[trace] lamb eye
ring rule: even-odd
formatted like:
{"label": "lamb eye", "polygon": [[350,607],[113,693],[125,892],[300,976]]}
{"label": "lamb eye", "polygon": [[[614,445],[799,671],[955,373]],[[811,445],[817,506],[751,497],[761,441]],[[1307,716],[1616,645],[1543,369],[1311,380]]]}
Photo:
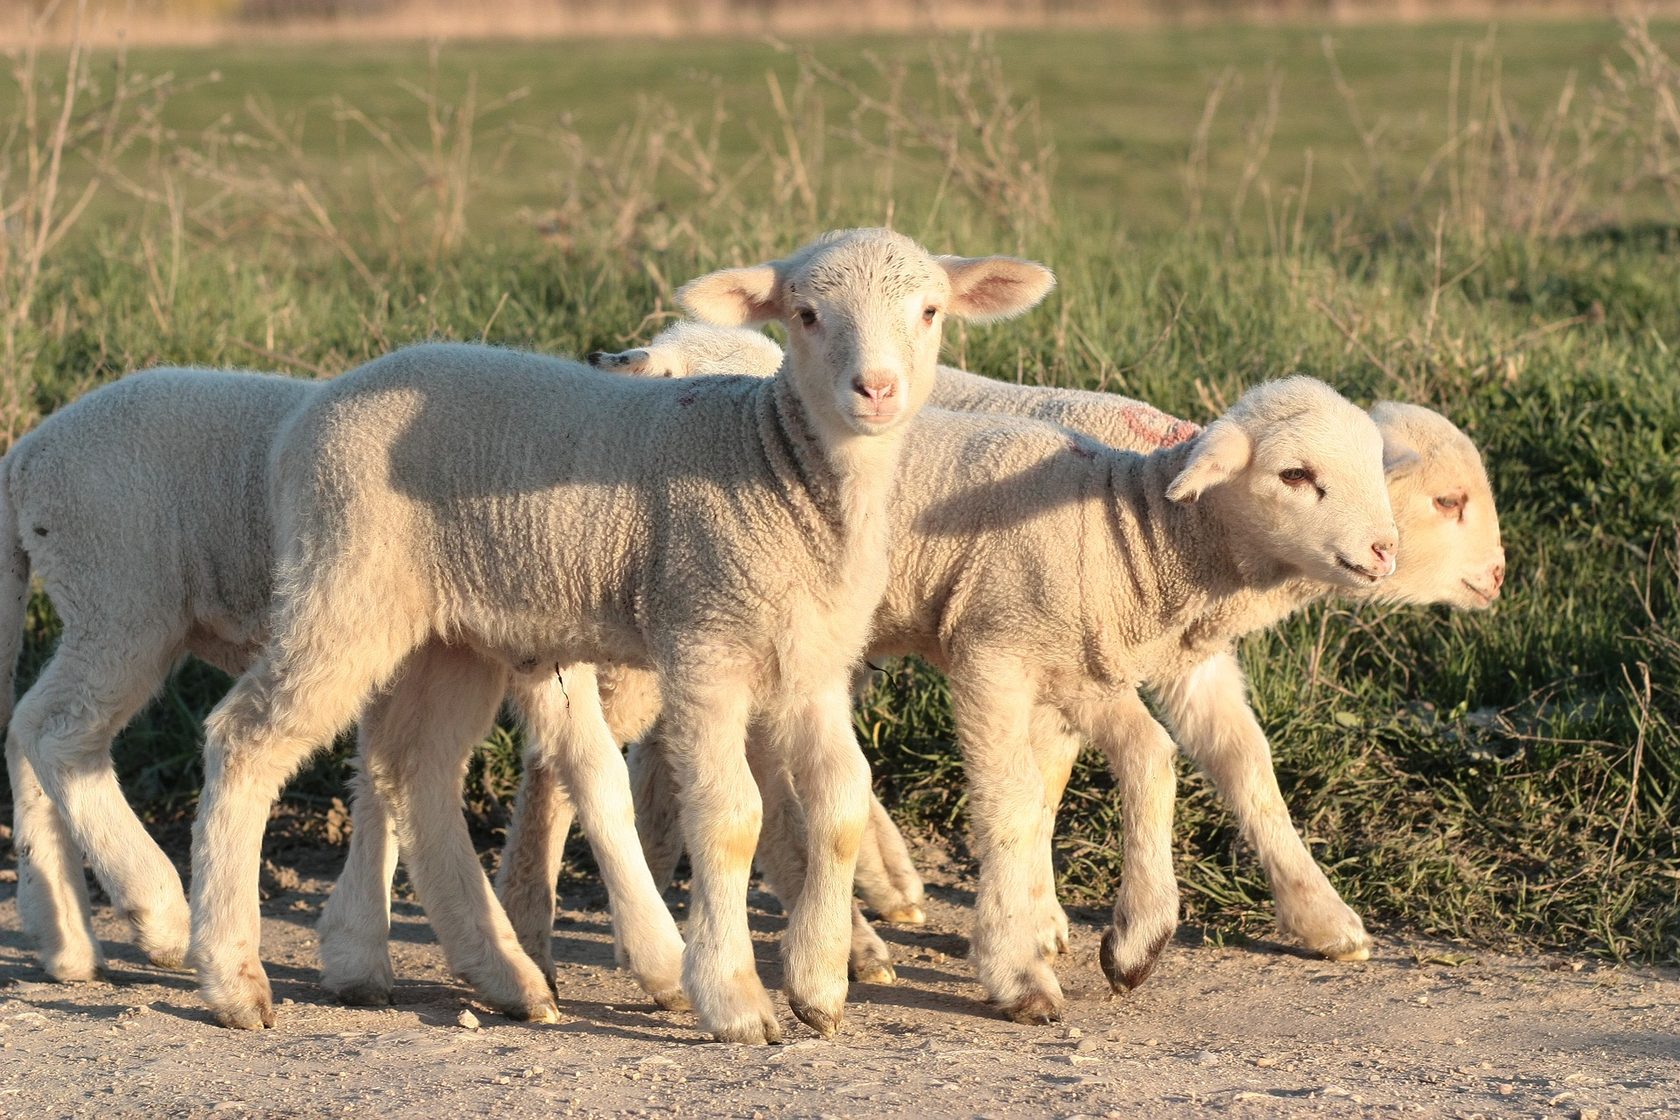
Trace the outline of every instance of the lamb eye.
{"label": "lamb eye", "polygon": [[817,314],[813,309],[807,308],[800,308],[797,313],[799,319],[802,324],[807,327],[811,327],[815,325],[817,321]]}
{"label": "lamb eye", "polygon": [[939,308],[933,306],[929,306],[924,309],[922,318],[924,322],[930,324],[934,322],[939,312]]}
{"label": "lamb eye", "polygon": [[1461,512],[1465,504],[1466,498],[1462,495],[1442,495],[1434,498],[1434,506],[1444,514],[1457,514]]}
{"label": "lamb eye", "polygon": [[1299,486],[1312,483],[1315,477],[1312,471],[1303,467],[1284,469],[1278,473],[1280,480],[1291,486]]}

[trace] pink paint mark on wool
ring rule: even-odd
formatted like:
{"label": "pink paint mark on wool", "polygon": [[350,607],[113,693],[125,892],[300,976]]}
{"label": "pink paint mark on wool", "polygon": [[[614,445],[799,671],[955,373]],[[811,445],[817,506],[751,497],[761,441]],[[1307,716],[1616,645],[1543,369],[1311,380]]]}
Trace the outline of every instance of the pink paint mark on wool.
{"label": "pink paint mark on wool", "polygon": [[1193,438],[1201,429],[1199,425],[1172,417],[1146,404],[1135,402],[1122,407],[1122,414],[1129,428],[1139,437],[1163,448],[1176,446]]}

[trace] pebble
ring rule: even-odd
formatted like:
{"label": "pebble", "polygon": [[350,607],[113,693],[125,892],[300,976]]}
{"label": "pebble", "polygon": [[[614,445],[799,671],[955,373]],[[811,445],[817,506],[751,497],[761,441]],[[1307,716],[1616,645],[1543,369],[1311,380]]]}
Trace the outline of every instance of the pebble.
{"label": "pebble", "polygon": [[1081,1053],[1094,1051],[1106,1045],[1104,1040],[1093,1037],[1087,1037],[1079,1040],[1074,1047],[1075,1051]]}
{"label": "pebble", "polygon": [[1254,1064],[1257,1068],[1272,1068],[1276,1067],[1278,1063],[1278,1059],[1274,1057],[1266,1056],[1255,1059]]}
{"label": "pebble", "polygon": [[1213,1066],[1219,1064],[1220,1060],[1218,1055],[1210,1051],[1200,1050],[1189,1055],[1189,1060],[1200,1066]]}
{"label": "pebble", "polygon": [[477,1016],[469,1009],[463,1009],[458,1016],[456,1020],[457,1025],[468,1030],[477,1030],[480,1026],[480,1022]]}
{"label": "pebble", "polygon": [[1500,1083],[1497,1088],[1498,1094],[1502,1096],[1511,1096],[1514,1090],[1514,1086],[1508,1083]]}
{"label": "pebble", "polygon": [[1062,1036],[1064,1039],[1077,1040],[1082,1038],[1084,1032],[1079,1028],[1072,1026],[1068,1026],[1062,1030]]}

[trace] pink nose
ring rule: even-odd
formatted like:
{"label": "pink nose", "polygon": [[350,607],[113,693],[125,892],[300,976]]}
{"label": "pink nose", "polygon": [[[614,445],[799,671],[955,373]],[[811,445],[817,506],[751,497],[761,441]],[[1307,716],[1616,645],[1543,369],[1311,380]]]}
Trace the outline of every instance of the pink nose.
{"label": "pink nose", "polygon": [[1505,575],[1505,565],[1501,563],[1491,567],[1489,574],[1491,579],[1493,590],[1498,591],[1502,586]]}
{"label": "pink nose", "polygon": [[1372,543],[1371,550],[1378,563],[1380,569],[1391,572],[1395,565],[1395,557],[1397,550],[1397,545],[1391,541]]}
{"label": "pink nose", "polygon": [[878,405],[885,400],[894,396],[896,391],[896,381],[889,376],[869,374],[855,378],[852,384],[855,393]]}

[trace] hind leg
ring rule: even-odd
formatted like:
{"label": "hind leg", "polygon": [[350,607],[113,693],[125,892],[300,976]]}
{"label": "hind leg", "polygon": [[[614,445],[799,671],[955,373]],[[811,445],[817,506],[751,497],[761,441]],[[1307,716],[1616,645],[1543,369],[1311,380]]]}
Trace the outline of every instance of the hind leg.
{"label": "hind leg", "polygon": [[104,967],[104,957],[92,930],[90,903],[80,853],[15,737],[8,738],[6,755],[13,796],[13,838],[18,860],[18,908],[24,931],[37,948],[43,969],[57,982],[91,981]]}
{"label": "hind leg", "polygon": [[394,826],[384,803],[364,768],[360,768],[352,783],[352,834],[344,869],[334,885],[317,924],[323,987],[348,1005],[381,1006],[389,1002],[394,979],[389,950],[391,886],[398,860],[398,844]]}
{"label": "hind leg", "polygon": [[885,921],[895,924],[922,925],[926,919],[922,908],[924,885],[910,857],[902,835],[878,798],[871,793],[868,824],[859,856],[855,888],[859,897]]}
{"label": "hind leg", "polygon": [[17,705],[10,736],[30,765],[111,898],[115,909],[135,928],[139,946],[155,964],[177,968],[184,962],[190,921],[179,875],[130,808],[119,787],[110,754],[110,741],[157,688],[175,657],[169,645],[124,643],[122,627],[101,627],[96,634],[83,624],[67,630],[51,662]]}
{"label": "hind leg", "polygon": [[1159,691],[1166,716],[1186,754],[1202,768],[1236,816],[1243,833],[1258,853],[1274,892],[1280,926],[1313,951],[1331,960],[1354,961],[1368,959],[1372,942],[1358,914],[1345,903],[1304,844],[1279,789],[1266,736],[1249,705],[1241,669],[1232,654],[1221,653],[1198,666],[1188,674]]}
{"label": "hind leg", "polygon": [[1111,926],[1102,938],[1100,963],[1114,991],[1134,989],[1146,979],[1177,926],[1179,898],[1171,846],[1172,816],[1176,791],[1175,744],[1134,694],[1093,712],[1086,728],[1105,755],[1118,783],[1122,806],[1123,848],[1122,876]]}
{"label": "hind leg", "polygon": [[521,947],[479,863],[460,807],[461,790],[470,753],[490,728],[507,685],[506,672],[467,649],[432,640],[405,661],[388,690],[365,712],[362,723],[366,767],[395,823],[402,857],[452,970],[479,991],[487,1001],[514,1018],[553,1022],[559,1018],[545,977]]}
{"label": "hind leg", "polygon": [[257,891],[263,835],[270,807],[297,766],[356,717],[369,695],[395,672],[423,634],[397,610],[371,617],[364,604],[390,598],[347,583],[276,602],[276,635],[265,652],[206,719],[205,780],[194,830],[191,958],[198,972],[201,993],[223,1025],[247,1030],[273,1024],[272,996],[259,958],[261,914]]}
{"label": "hind leg", "polygon": [[536,758],[528,745],[521,778],[494,888],[522,947],[553,985],[555,972],[552,948],[557,879],[562,867],[565,843],[574,817],[572,802],[551,760]]}
{"label": "hind leg", "polygon": [[680,816],[681,799],[666,751],[663,722],[656,722],[639,740],[630,745],[627,756],[637,828],[645,860],[657,886],[663,889],[671,883],[684,850],[683,832]]}

